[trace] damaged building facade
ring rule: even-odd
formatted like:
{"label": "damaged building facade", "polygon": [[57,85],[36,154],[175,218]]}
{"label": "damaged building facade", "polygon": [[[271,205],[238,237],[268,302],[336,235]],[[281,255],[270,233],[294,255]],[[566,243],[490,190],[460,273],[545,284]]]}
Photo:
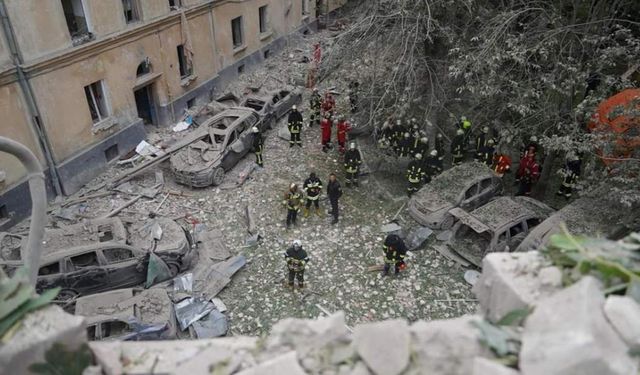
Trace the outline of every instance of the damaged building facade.
{"label": "damaged building facade", "polygon": [[[229,82],[283,47],[289,35],[314,29],[318,20],[343,5],[346,0],[87,0],[2,0],[0,4],[2,24],[0,42],[0,134],[27,145],[45,167],[50,196],[72,194],[101,172],[107,164],[130,151],[145,135],[145,125],[164,126],[180,121],[186,109],[212,100]],[[0,157],[0,229],[7,228],[26,215],[29,209],[28,189],[25,171],[20,163],[10,155],[2,153]]]}

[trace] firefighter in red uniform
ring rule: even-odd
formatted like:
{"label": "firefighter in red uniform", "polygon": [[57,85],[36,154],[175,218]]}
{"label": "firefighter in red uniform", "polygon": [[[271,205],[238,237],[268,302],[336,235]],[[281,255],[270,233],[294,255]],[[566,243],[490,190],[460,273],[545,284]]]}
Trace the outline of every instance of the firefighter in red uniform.
{"label": "firefighter in red uniform", "polygon": [[503,177],[505,173],[510,172],[510,169],[512,162],[511,158],[505,154],[497,154],[494,155],[492,168],[495,173],[499,177]]}
{"label": "firefighter in red uniform", "polygon": [[530,195],[533,184],[537,181],[540,175],[540,167],[538,163],[535,159],[536,154],[535,152],[536,148],[531,144],[520,161],[517,177],[519,179],[520,183],[519,189],[517,195],[523,195],[527,196]]}
{"label": "firefighter in red uniform", "polygon": [[331,148],[331,133],[332,121],[328,112],[325,112],[324,117],[320,123],[321,129],[321,138],[322,148],[323,152],[327,152],[327,150]]}
{"label": "firefighter in red uniform", "polygon": [[345,148],[347,133],[351,130],[351,126],[349,122],[345,120],[344,116],[340,116],[340,118],[337,124],[337,140],[339,147],[339,153],[345,153]]}
{"label": "firefighter in red uniform", "polygon": [[330,120],[333,116],[333,115],[335,107],[335,100],[330,92],[331,91],[326,91],[324,99],[322,103],[322,109],[324,114],[327,115],[328,113]]}

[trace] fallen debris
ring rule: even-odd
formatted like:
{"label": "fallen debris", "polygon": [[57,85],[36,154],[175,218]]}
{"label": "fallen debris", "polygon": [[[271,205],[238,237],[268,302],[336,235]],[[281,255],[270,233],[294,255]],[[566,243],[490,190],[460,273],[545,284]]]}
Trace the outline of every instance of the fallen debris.
{"label": "fallen debris", "polygon": [[429,237],[434,231],[427,227],[420,227],[409,233],[405,242],[407,243],[409,251],[414,251],[419,249],[422,245]]}
{"label": "fallen debris", "polygon": [[212,303],[205,299],[200,297],[191,297],[174,304],[174,308],[177,320],[182,331],[186,330],[192,324],[208,314],[216,308]]}
{"label": "fallen debris", "polygon": [[218,337],[226,335],[228,330],[228,324],[227,317],[219,311],[214,309],[207,315],[199,320],[193,322],[190,328],[196,338],[201,339]]}

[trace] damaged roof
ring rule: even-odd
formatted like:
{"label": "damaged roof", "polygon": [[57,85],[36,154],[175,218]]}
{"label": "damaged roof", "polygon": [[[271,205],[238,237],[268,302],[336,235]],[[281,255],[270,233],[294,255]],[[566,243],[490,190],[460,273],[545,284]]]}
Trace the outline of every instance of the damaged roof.
{"label": "damaged roof", "polygon": [[456,200],[466,187],[480,179],[494,176],[492,172],[485,164],[474,162],[468,162],[447,170],[436,176],[433,180],[417,193],[419,199],[435,200],[433,193],[440,195],[442,199],[452,203]]}
{"label": "damaged roof", "polygon": [[471,212],[471,215],[495,232],[508,225],[519,221],[526,217],[537,216],[533,211],[511,197],[499,197],[495,199]]}

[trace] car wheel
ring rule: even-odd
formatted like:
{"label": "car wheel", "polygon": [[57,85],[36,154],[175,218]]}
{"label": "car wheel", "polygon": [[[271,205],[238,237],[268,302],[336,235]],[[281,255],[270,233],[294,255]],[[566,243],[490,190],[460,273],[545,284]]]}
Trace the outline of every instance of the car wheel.
{"label": "car wheel", "polygon": [[442,231],[443,230],[446,230],[451,229],[454,223],[454,217],[451,215],[447,214],[443,220],[441,226]]}
{"label": "car wheel", "polygon": [[213,171],[212,180],[212,184],[215,186],[222,184],[223,181],[225,176],[225,172],[223,168],[222,167],[218,167]]}

